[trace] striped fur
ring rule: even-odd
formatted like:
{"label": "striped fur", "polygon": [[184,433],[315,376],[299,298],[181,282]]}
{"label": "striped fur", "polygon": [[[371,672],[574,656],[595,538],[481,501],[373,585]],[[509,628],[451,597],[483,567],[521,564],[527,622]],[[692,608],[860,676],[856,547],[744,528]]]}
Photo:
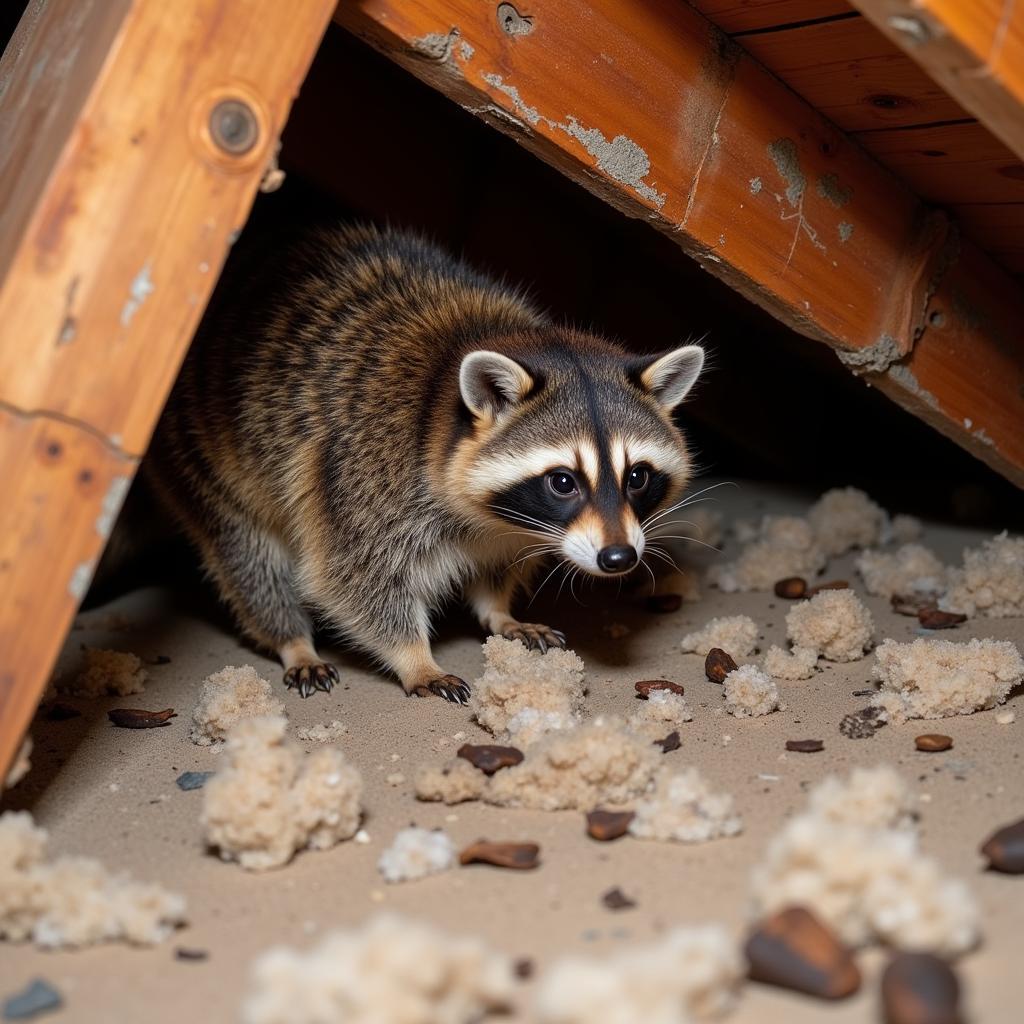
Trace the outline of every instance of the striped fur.
{"label": "striped fur", "polygon": [[[594,553],[605,544],[643,544],[640,520],[678,495],[688,478],[689,458],[662,391],[680,376],[591,335],[554,325],[516,290],[487,278],[413,235],[345,226],[309,233],[288,249],[235,254],[161,419],[147,468],[151,481],[199,550],[206,568],[246,634],[283,658],[287,682],[306,696],[314,688],[329,689],[337,673],[315,654],[312,616],[397,673],[407,691],[465,699],[468,689],[436,665],[429,646],[430,613],[463,589],[485,627],[544,646],[564,642],[556,630],[516,622],[509,605],[537,558],[508,569],[527,545],[551,541],[557,555],[595,573]],[[577,471],[582,486],[578,502],[552,502],[545,473],[559,467]],[[642,500],[625,499],[622,475],[640,460],[652,466],[651,484]],[[480,350],[500,356],[466,360]]]}

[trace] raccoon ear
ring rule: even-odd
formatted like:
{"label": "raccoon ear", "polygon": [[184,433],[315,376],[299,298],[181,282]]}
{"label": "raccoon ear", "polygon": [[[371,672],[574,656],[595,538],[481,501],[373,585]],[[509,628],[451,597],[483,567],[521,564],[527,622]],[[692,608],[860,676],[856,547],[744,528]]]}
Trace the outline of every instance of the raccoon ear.
{"label": "raccoon ear", "polygon": [[460,368],[459,380],[462,399],[475,416],[494,416],[522,400],[534,386],[534,380],[522,366],[510,358],[491,350],[479,350],[470,353],[463,358]]}
{"label": "raccoon ear", "polygon": [[696,381],[703,367],[705,356],[703,349],[695,345],[687,345],[660,356],[645,366],[640,373],[640,383],[662,406],[671,411],[682,402]]}

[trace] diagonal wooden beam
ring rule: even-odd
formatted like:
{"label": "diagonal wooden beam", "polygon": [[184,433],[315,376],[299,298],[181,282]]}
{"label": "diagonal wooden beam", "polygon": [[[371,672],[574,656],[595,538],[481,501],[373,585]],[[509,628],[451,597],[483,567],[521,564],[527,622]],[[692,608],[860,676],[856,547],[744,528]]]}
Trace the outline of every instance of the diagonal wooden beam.
{"label": "diagonal wooden beam", "polygon": [[1024,160],[1024,4],[1013,0],[849,0],[862,14],[920,64],[943,89]]}
{"label": "diagonal wooden beam", "polygon": [[[479,3],[475,0],[354,0],[340,4],[334,19],[422,79],[628,215],[643,218],[670,237],[708,270],[803,334],[831,345],[848,366],[1010,478],[1024,484],[1024,359],[1020,339],[1024,298],[1003,271],[961,235],[944,213],[928,209],[919,198],[689,6],[676,0],[593,0],[584,6],[541,0],[525,5]],[[680,331],[685,332],[686,307],[700,296],[680,296]],[[822,424],[822,431],[854,429],[856,425]]]}
{"label": "diagonal wooden beam", "polygon": [[4,489],[0,513],[0,781],[37,703],[234,236],[244,223],[268,160],[330,17],[332,0],[307,0],[297,8],[270,0],[177,0],[172,4],[103,0],[33,0],[0,65],[0,434],[0,476]]}

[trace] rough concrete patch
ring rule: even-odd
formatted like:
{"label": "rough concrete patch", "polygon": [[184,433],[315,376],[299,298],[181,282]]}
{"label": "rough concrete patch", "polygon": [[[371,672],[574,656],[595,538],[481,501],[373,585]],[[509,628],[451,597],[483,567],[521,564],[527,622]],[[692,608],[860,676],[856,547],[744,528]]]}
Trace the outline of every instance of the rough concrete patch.
{"label": "rough concrete patch", "polygon": [[838,208],[845,206],[853,196],[853,189],[842,185],[836,173],[829,173],[818,178],[816,188],[819,195]]}
{"label": "rough concrete patch", "polygon": [[798,207],[806,190],[806,177],[800,165],[797,145],[792,139],[782,138],[773,142],[767,147],[768,153],[780,175],[787,184],[786,197],[792,207]]}
{"label": "rough concrete patch", "polygon": [[932,408],[939,409],[939,404],[935,395],[926,389],[922,388],[914,372],[904,365],[893,365],[888,370],[889,377],[898,383],[906,390]]}
{"label": "rough concrete patch", "polygon": [[533,18],[528,15],[522,15],[512,3],[503,2],[497,5],[497,18],[500,26],[507,35],[514,36],[528,35],[533,32],[534,28]]}
{"label": "rough concrete patch", "polygon": [[763,187],[762,179],[759,177],[753,177],[749,183],[750,194],[755,195],[759,194]]}
{"label": "rough concrete patch", "polygon": [[502,76],[492,73],[485,73],[482,77],[485,82],[506,95],[512,100],[516,110],[521,115],[532,125],[536,125],[543,119],[537,109],[526,104],[522,99],[517,88],[512,85],[504,83]]}
{"label": "rough concrete patch", "polygon": [[569,117],[567,124],[558,126],[582,144],[589,154],[596,159],[598,167],[611,177],[635,190],[639,195],[661,208],[667,198],[642,180],[650,171],[650,160],[645,150],[626,136],[621,134],[609,141],[597,128],[584,128],[574,117]]}
{"label": "rough concrete patch", "polygon": [[412,41],[411,45],[414,52],[422,56],[438,62],[446,62],[451,58],[453,47],[460,34],[458,27],[452,27],[448,33],[430,33]]}
{"label": "rough concrete patch", "polygon": [[881,373],[886,371],[903,356],[898,341],[893,336],[883,333],[874,344],[860,349],[837,349],[837,354],[841,362],[856,373]]}
{"label": "rough concrete patch", "polygon": [[102,503],[100,513],[96,519],[95,526],[97,533],[105,540],[109,537],[131,483],[131,478],[127,476],[117,476],[112,480]]}
{"label": "rough concrete patch", "polygon": [[854,225],[851,223],[843,221],[838,226],[838,232],[841,242],[846,243],[852,236],[854,229]]}
{"label": "rough concrete patch", "polygon": [[995,447],[995,442],[987,433],[984,428],[980,428],[973,432],[972,436],[979,441],[988,446]]}
{"label": "rough concrete patch", "polygon": [[129,326],[134,316],[155,288],[151,275],[151,266],[147,262],[133,280],[129,289],[129,296],[122,309],[120,320],[122,326]]}
{"label": "rough concrete patch", "polygon": [[459,45],[459,50],[461,58],[465,61],[469,61],[473,56],[475,52],[475,48],[467,41],[462,41]]}
{"label": "rough concrete patch", "polygon": [[728,88],[734,78],[736,65],[743,51],[741,47],[716,25],[709,24],[708,46],[703,50],[701,62],[701,74],[704,79],[723,89]]}

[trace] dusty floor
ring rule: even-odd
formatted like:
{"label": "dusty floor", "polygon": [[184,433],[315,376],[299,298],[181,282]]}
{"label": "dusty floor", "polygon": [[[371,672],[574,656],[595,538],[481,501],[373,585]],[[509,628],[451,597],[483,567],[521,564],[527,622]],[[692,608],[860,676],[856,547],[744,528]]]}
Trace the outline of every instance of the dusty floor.
{"label": "dusty floor", "polygon": [[[836,729],[841,716],[866,704],[850,693],[868,684],[872,659],[828,668],[805,683],[780,684],[789,710],[756,720],[736,720],[721,712],[721,689],[703,678],[703,658],[678,653],[678,638],[716,613],[748,613],[762,626],[762,645],[784,642],[786,603],[768,595],[724,595],[706,588],[702,601],[669,615],[651,615],[634,601],[603,599],[576,587],[584,607],[564,593],[556,606],[550,587],[535,617],[565,631],[588,667],[588,712],[628,711],[637,679],[663,677],[682,682],[696,713],[672,759],[697,764],[717,786],[734,794],[746,826],[741,837],[691,847],[634,840],[601,845],[584,836],[582,814],[507,811],[486,806],[418,804],[411,796],[411,779],[420,763],[441,763],[458,745],[455,734],[486,742],[463,709],[435,700],[406,700],[398,688],[340,652],[343,685],[329,697],[287,698],[288,715],[297,726],[341,718],[350,730],[342,745],[366,778],[368,846],[349,842],[326,852],[306,852],[280,871],[253,875],[204,852],[196,825],[202,792],[181,792],[173,781],[183,770],[216,768],[219,756],[188,742],[188,715],[202,678],[227,664],[253,663],[268,680],[281,679],[277,665],[252,653],[210,617],[184,606],[185,596],[145,589],[80,617],[62,655],[61,667],[73,669],[82,644],[171,657],[170,663],[150,667],[146,694],[134,698],[76,702],[86,713],[78,719],[33,724],[36,751],[31,775],[5,797],[4,807],[28,808],[51,833],[51,853],[86,853],[187,895],[189,925],[161,946],[143,951],[114,945],[78,952],[41,953],[28,946],[4,946],[0,955],[0,997],[41,975],[62,990],[67,1004],[54,1021],[230,1022],[236,1019],[250,959],[274,942],[305,946],[331,926],[356,923],[383,906],[423,917],[454,931],[478,933],[512,954],[534,958],[539,968],[564,951],[602,952],[649,939],[673,923],[720,921],[739,932],[744,929],[749,869],[785,817],[803,805],[804,789],[830,771],[881,763],[894,764],[920,795],[922,845],[953,874],[967,879],[983,908],[985,946],[960,963],[971,1021],[989,1024],[1018,1020],[1024,985],[1018,965],[1024,922],[1024,880],[983,872],[977,846],[994,828],[1024,815],[1024,767],[1020,759],[1024,698],[1016,696],[1017,723],[1000,727],[992,711],[937,723],[887,727],[869,740],[847,740]],[[375,868],[377,856],[398,829],[410,823],[445,827],[458,845],[481,837],[538,841],[543,865],[530,874],[473,866],[405,885],[385,886]],[[861,956],[867,980],[859,996],[835,1007],[757,985],[746,986],[735,1024],[874,1021],[880,955]],[[454,614],[443,625],[435,654],[445,668],[471,681],[481,669],[480,637],[468,619]],[[749,487],[722,490],[716,508],[734,514],[802,509],[810,499]],[[177,708],[171,727],[144,731],[115,730],[105,719],[108,707]],[[1011,639],[1024,649],[1024,619],[979,620],[946,636]],[[893,615],[884,599],[868,598],[880,638],[913,639],[917,620]],[[929,524],[925,540],[950,562],[982,535]],[[937,728],[956,740],[951,753],[916,753],[913,736]],[[613,912],[601,905],[601,894],[617,885],[638,902],[636,909]],[[783,742],[796,738],[824,738],[823,754],[785,754]],[[849,555],[829,566],[828,577],[855,579]],[[175,960],[179,946],[210,951],[205,963]],[[614,641],[601,628],[612,621],[626,624],[632,632]],[[397,771],[406,777],[397,787],[385,779]]]}

